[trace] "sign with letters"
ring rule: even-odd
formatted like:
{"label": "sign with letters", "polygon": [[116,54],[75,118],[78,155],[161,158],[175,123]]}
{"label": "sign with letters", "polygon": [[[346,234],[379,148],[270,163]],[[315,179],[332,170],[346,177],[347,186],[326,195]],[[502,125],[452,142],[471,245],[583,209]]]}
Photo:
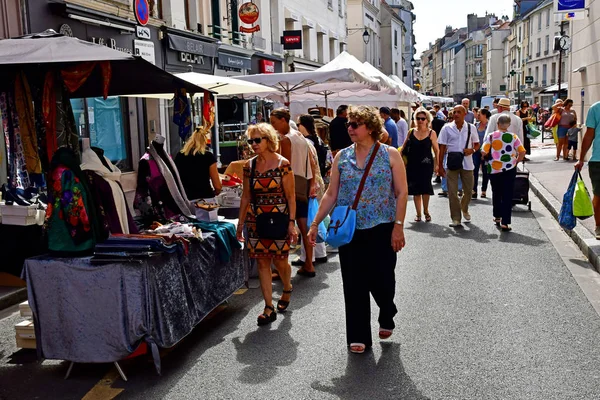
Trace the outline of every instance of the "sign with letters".
{"label": "sign with letters", "polygon": [[572,13],[580,11],[584,11],[587,7],[588,0],[554,0],[554,9],[555,13]]}
{"label": "sign with letters", "polygon": [[281,38],[281,42],[283,45],[285,50],[298,50],[302,49],[302,30],[291,30],[289,31],[283,31],[283,35]]}
{"label": "sign with letters", "polygon": [[150,41],[140,40],[134,40],[134,47],[135,55],[139,56],[154,65],[156,61],[155,56],[155,50],[154,43]]}

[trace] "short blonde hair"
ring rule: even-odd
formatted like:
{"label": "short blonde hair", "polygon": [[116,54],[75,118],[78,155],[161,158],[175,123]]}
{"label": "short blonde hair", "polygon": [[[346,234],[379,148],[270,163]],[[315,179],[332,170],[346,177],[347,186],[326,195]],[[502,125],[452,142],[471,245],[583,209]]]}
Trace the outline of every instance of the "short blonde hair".
{"label": "short blonde hair", "polygon": [[279,148],[279,139],[277,131],[269,124],[265,123],[261,123],[249,126],[246,132],[246,136],[250,139],[252,134],[257,133],[268,142],[268,150],[272,152],[277,152]]}
{"label": "short blonde hair", "polygon": [[420,107],[414,111],[414,118],[416,122],[416,117],[420,114],[425,114],[426,117],[429,125],[432,121],[432,116],[430,112],[425,108],[424,107]]}
{"label": "short blonde hair", "polygon": [[354,119],[356,122],[364,123],[367,129],[371,131],[371,135],[374,140],[380,140],[382,132],[384,123],[382,119],[379,114],[379,109],[374,107],[366,106],[350,106],[348,112],[348,118]]}

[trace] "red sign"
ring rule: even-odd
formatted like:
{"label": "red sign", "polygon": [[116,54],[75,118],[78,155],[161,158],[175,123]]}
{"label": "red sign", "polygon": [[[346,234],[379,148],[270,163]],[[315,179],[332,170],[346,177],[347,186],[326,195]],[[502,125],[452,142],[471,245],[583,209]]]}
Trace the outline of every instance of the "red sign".
{"label": "red sign", "polygon": [[[259,9],[256,4],[250,2],[246,2],[241,5],[238,12],[239,17],[242,22],[246,24],[251,25],[258,21],[259,15]],[[245,27],[240,27],[240,32],[247,33],[252,33],[260,31],[260,26],[256,25],[249,28]]]}
{"label": "red sign", "polygon": [[298,50],[302,49],[302,30],[291,30],[289,31],[283,31],[283,35],[281,38],[281,43],[284,45],[284,49],[289,50]]}
{"label": "red sign", "polygon": [[137,20],[140,25],[145,26],[149,22],[150,14],[150,9],[149,5],[148,0],[135,0],[134,5],[134,9],[135,15]]}
{"label": "red sign", "polygon": [[296,44],[301,43],[301,37],[299,36],[287,36],[289,37],[284,37],[284,40],[285,44]]}
{"label": "red sign", "polygon": [[275,63],[274,61],[264,60],[260,60],[259,63],[259,72],[262,73],[268,74],[275,73]]}

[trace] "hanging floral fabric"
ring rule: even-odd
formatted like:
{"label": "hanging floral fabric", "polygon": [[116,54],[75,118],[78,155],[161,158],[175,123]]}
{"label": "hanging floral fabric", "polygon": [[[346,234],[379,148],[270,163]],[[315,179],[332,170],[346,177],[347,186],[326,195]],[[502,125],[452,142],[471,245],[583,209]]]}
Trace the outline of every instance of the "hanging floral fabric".
{"label": "hanging floral fabric", "polygon": [[191,110],[189,102],[187,95],[186,89],[182,88],[176,90],[174,100],[174,106],[173,121],[179,128],[179,135],[184,141],[189,134],[191,130],[192,123],[191,116]]}
{"label": "hanging floral fabric", "polygon": [[10,93],[4,92],[0,94],[0,111],[2,115],[2,125],[5,136],[8,140],[6,142],[8,162],[8,180],[10,185],[19,188],[26,188],[30,186],[29,177],[27,172],[22,140],[20,133],[19,119],[15,108],[14,101]]}

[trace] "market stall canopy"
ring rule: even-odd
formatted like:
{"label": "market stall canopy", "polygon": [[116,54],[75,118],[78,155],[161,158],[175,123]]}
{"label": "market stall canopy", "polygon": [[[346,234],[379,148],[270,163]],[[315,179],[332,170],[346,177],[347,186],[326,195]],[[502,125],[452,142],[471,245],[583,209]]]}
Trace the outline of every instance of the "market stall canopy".
{"label": "market stall canopy", "polygon": [[[219,96],[246,95],[254,95],[257,93],[265,94],[278,91],[277,89],[259,84],[229,77],[223,77],[193,72],[175,74],[176,77],[184,80],[192,84],[203,87]],[[142,97],[149,98],[172,99],[173,94],[151,94],[131,95],[127,97]],[[196,97],[202,96],[202,93],[195,93]]]}
{"label": "market stall canopy", "polygon": [[[138,57],[100,45],[61,35],[51,29],[42,33],[11,39],[0,40],[0,73],[5,76],[15,71],[22,70],[41,75],[54,67],[58,69],[76,65],[83,62],[97,62],[110,61],[112,74],[107,95],[116,96],[134,93],[174,93],[175,88],[184,88],[191,92],[201,92],[203,88],[173,75]],[[103,95],[103,78],[98,67],[83,84],[71,97],[97,97]]]}
{"label": "market stall canopy", "polygon": [[233,78],[268,86],[276,89],[285,96],[287,102],[290,102],[290,94],[299,94],[310,92],[319,94],[326,92],[334,93],[343,90],[357,91],[367,88],[375,90],[379,90],[380,83],[379,79],[369,77],[360,72],[350,68],[344,68],[340,69],[327,71],[318,70],[314,71],[278,73],[272,74],[261,74],[237,77]]}
{"label": "market stall canopy", "polygon": [[[554,84],[554,85],[549,86],[540,91],[540,94],[546,94],[557,93],[559,89],[558,88],[558,84]],[[563,92],[567,92],[568,90],[568,82],[561,82],[561,87],[560,91]]]}

